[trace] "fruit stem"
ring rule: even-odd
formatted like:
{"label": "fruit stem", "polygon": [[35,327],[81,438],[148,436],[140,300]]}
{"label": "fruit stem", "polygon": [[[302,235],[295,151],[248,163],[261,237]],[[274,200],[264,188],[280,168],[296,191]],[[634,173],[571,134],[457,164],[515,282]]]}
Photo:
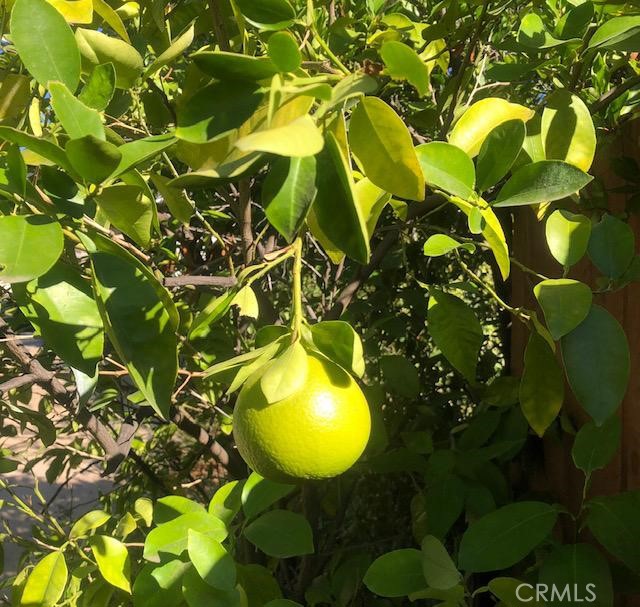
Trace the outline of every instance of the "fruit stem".
{"label": "fruit stem", "polygon": [[300,336],[302,322],[303,318],[302,309],[302,294],[301,283],[302,261],[302,240],[299,236],[293,243],[294,253],[293,275],[292,296],[292,315],[291,319],[292,337],[292,341],[296,341]]}

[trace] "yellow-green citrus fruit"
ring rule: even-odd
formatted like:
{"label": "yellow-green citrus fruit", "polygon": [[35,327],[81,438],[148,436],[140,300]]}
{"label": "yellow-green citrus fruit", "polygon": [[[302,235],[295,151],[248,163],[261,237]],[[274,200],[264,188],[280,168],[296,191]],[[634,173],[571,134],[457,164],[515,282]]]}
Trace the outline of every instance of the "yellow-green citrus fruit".
{"label": "yellow-green citrus fruit", "polygon": [[351,376],[340,367],[328,360],[311,353],[308,357],[308,370],[306,382],[295,394],[274,403],[268,403],[260,387],[260,373],[253,376],[241,389],[234,412],[234,435],[238,450],[250,467],[264,477],[279,482],[294,482],[301,479],[322,479],[339,475],[355,463],[366,447],[370,432],[371,420],[367,402],[361,390]]}

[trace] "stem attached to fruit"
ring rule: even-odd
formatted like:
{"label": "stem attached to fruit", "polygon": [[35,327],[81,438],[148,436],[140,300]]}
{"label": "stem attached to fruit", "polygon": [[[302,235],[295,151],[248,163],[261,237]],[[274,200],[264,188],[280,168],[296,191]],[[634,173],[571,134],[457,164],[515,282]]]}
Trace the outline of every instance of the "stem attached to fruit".
{"label": "stem attached to fruit", "polygon": [[302,309],[302,294],[301,283],[302,261],[302,241],[299,236],[293,243],[294,251],[293,277],[292,294],[292,313],[291,318],[292,340],[295,342],[300,336],[302,322],[303,318]]}

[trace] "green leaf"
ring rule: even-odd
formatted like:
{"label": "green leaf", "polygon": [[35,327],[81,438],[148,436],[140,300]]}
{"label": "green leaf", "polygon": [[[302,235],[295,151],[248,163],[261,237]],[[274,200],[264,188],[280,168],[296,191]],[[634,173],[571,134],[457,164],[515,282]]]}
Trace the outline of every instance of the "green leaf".
{"label": "green leaf", "polygon": [[111,175],[121,160],[121,153],[115,145],[109,142],[99,139],[92,135],[88,135],[81,138],[69,140],[65,147],[65,151],[71,164],[81,177],[90,183],[99,184]]}
{"label": "green leaf", "polygon": [[546,159],[562,160],[584,171],[588,171],[592,164],[595,155],[596,145],[596,131],[588,108],[580,98],[566,90],[559,90],[550,95],[542,115],[541,133]]}
{"label": "green leaf", "polygon": [[316,174],[317,195],[308,218],[312,233],[317,236],[316,226],[321,232],[334,246],[356,261],[363,264],[368,262],[370,252],[368,236],[365,221],[355,200],[354,187],[351,171],[336,139],[332,133],[328,133],[324,149],[317,157]]}
{"label": "green leaf", "polygon": [[96,366],[102,357],[104,342],[104,334],[103,325],[97,305],[92,296],[90,283],[84,279],[76,269],[63,263],[58,263],[49,272],[30,283],[17,284],[13,286],[14,296],[23,313],[43,338],[48,347],[70,366],[90,377],[96,376]]}
{"label": "green leaf", "polygon": [[71,139],[75,139],[82,138],[89,135],[101,140],[105,139],[104,129],[99,112],[86,106],[73,95],[65,85],[60,82],[55,81],[51,81],[49,87],[51,94],[51,103],[57,117]]}
{"label": "green leaf", "polygon": [[495,127],[488,135],[482,144],[477,160],[478,190],[482,192],[497,184],[511,169],[522,149],[526,133],[526,128],[523,121],[519,119],[505,121]]}
{"label": "green leaf", "polygon": [[380,50],[380,54],[386,66],[384,73],[391,78],[395,80],[406,80],[415,87],[421,97],[425,96],[430,91],[430,71],[427,65],[416,52],[412,48],[401,42],[392,40],[384,43]]}
{"label": "green leaf", "polygon": [[176,142],[175,136],[170,133],[138,139],[124,144],[118,148],[122,158],[113,173],[113,178],[129,171],[133,168],[148,161],[161,153],[171,146]]}
{"label": "green leaf", "polygon": [[153,521],[153,502],[148,498],[137,498],[134,503],[134,511],[137,517],[139,517],[144,523],[146,527],[150,527]]}
{"label": "green leaf", "polygon": [[615,318],[600,306],[593,305],[587,317],[577,328],[562,338],[562,354],[567,377],[572,390],[578,401],[599,427],[618,409],[626,392],[629,377],[630,361],[629,349],[625,333]]}
{"label": "green leaf", "polygon": [[74,523],[69,533],[69,539],[76,539],[86,537],[89,533],[91,531],[102,526],[111,519],[111,515],[102,510],[94,510],[85,514]]}
{"label": "green leaf", "polygon": [[132,87],[141,75],[144,67],[143,59],[136,49],[125,41],[111,37],[99,31],[81,28],[77,28],[75,35],[77,45],[80,50],[83,71],[88,73],[96,66],[107,63],[112,63],[116,74],[116,87],[120,89],[128,89]]}
{"label": "green leaf", "polygon": [[287,0],[263,0],[257,3],[252,0],[236,0],[237,5],[243,15],[250,23],[259,28],[265,30],[278,30],[287,28],[292,24],[296,16],[295,10]]}
{"label": "green leaf", "polygon": [[71,172],[73,171],[64,150],[51,141],[39,138],[29,134],[7,126],[0,126],[0,139],[14,143],[31,151],[43,157],[58,166]]}
{"label": "green leaf", "polygon": [[524,16],[521,21],[517,36],[517,42],[521,45],[529,48],[538,49],[547,49],[567,44],[568,40],[561,40],[557,39],[550,34],[545,27],[541,18],[537,13],[533,12]]}
{"label": "green leaf", "polygon": [[628,223],[617,218],[610,214],[605,214],[599,222],[592,226],[588,247],[588,253],[592,262],[602,273],[611,278],[618,278],[622,276],[629,266],[635,254],[635,238],[633,230]]}
{"label": "green leaf", "polygon": [[314,549],[312,530],[307,520],[301,515],[285,510],[272,510],[262,515],[246,527],[244,531],[245,537],[260,550],[271,557],[284,558],[313,553]]}
{"label": "green leaf", "polygon": [[475,573],[505,569],[521,561],[549,535],[555,524],[558,512],[554,507],[546,503],[530,501],[508,504],[486,515],[469,526],[461,540],[458,562],[463,571]]}
{"label": "green leaf", "polygon": [[184,224],[188,225],[194,212],[194,204],[188,197],[183,190],[173,187],[169,185],[170,179],[156,173],[151,173],[150,178],[167,206],[173,217]]}
{"label": "green leaf", "polygon": [[262,201],[268,221],[291,243],[305,221],[308,211],[316,196],[316,158],[312,156],[293,158],[277,158],[271,164],[262,188]]}
{"label": "green leaf", "polygon": [[372,183],[369,179],[365,177],[359,180],[354,187],[355,201],[359,208],[360,212],[366,223],[367,231],[369,238],[373,236],[380,216],[385,207],[391,201],[391,195]]}
{"label": "green leaf", "polygon": [[426,184],[432,188],[437,188],[466,200],[472,197],[475,185],[475,169],[472,161],[464,151],[450,144],[442,142],[432,142],[417,146],[415,150],[423,172]]}
{"label": "green leaf", "polygon": [[511,120],[521,120],[526,123],[535,115],[534,111],[518,104],[511,103],[504,99],[498,98],[486,98],[472,104],[464,113],[455,124],[449,136],[449,143],[461,148],[472,158],[478,154],[485,139],[498,125]]}
{"label": "green leaf", "polygon": [[284,497],[288,495],[295,489],[294,485],[283,484],[268,480],[253,471],[243,486],[241,499],[243,511],[248,519],[253,518]]}
{"label": "green leaf", "polygon": [[443,544],[435,536],[429,535],[422,540],[421,548],[422,552],[422,565],[424,576],[429,587],[442,590],[447,590],[458,584],[461,580],[461,576]]}
{"label": "green leaf", "polygon": [[193,340],[208,335],[211,326],[223,317],[229,310],[237,293],[237,289],[232,289],[220,296],[212,298],[207,304],[195,317],[191,325],[189,335],[189,339]]}
{"label": "green leaf", "polygon": [[93,272],[94,293],[110,340],[122,361],[126,365],[132,380],[153,408],[165,418],[168,414],[171,402],[171,396],[177,374],[177,343],[176,332],[179,320],[177,311],[170,296],[147,267],[119,246],[106,238],[97,234],[92,237],[95,244],[89,251]]}
{"label": "green leaf", "polygon": [[268,43],[268,54],[272,61],[279,71],[284,72],[293,72],[299,68],[302,61],[302,57],[296,39],[288,32],[277,32],[270,36]]}
{"label": "green leaf", "polygon": [[308,365],[306,351],[298,340],[271,362],[260,378],[260,388],[268,403],[274,403],[293,395],[303,387],[306,381]]}
{"label": "green leaf", "polygon": [[254,290],[250,285],[246,285],[239,290],[233,300],[231,305],[237,306],[239,311],[240,316],[257,319],[259,316],[259,304]]}
{"label": "green leaf", "polygon": [[436,257],[444,255],[454,250],[461,248],[471,253],[475,252],[476,246],[472,243],[460,243],[446,234],[434,234],[428,238],[423,247],[424,254],[431,257]]}
{"label": "green leaf", "polygon": [[218,82],[205,86],[186,102],[178,114],[176,137],[194,143],[205,143],[222,137],[242,125],[256,111],[262,100],[263,93],[259,86],[251,82],[236,81],[231,87],[228,82]]}
{"label": "green leaf", "polygon": [[51,269],[62,253],[64,244],[63,234],[60,224],[45,216],[36,215],[0,216],[0,280],[11,283],[28,281],[43,275]]}
{"label": "green leaf", "polygon": [[364,376],[365,366],[363,348],[360,338],[351,325],[344,321],[323,321],[311,326],[311,333],[314,345],[325,355],[349,372],[359,377]]}
{"label": "green leaf", "polygon": [[543,203],[561,199],[569,196],[577,192],[587,185],[594,178],[579,169],[563,161],[551,160],[546,160],[525,165],[517,171],[513,175],[501,189],[493,206],[498,207],[516,206]]}
{"label": "green leaf", "polygon": [[44,0],[16,0],[11,13],[11,39],[26,68],[39,83],[46,87],[50,80],[60,80],[72,91],[76,91],[80,78],[80,55],[71,29],[61,14],[50,4]]}
{"label": "green leaf", "polygon": [[560,263],[566,267],[570,267],[579,261],[586,253],[591,233],[591,223],[587,217],[564,210],[556,210],[548,218],[546,224],[546,239],[552,256]]}
{"label": "green leaf", "polygon": [[126,546],[121,542],[115,538],[102,535],[97,535],[90,538],[89,543],[100,572],[104,579],[112,585],[130,594],[131,592],[130,573],[131,568],[129,554]]}
{"label": "green leaf", "polygon": [[366,176],[375,184],[384,190],[400,197],[418,201],[424,200],[425,188],[423,173],[408,130],[396,112],[382,100],[374,97],[368,97],[361,100],[351,116],[349,132],[349,140],[353,154]]}
{"label": "green leaf", "polygon": [[[566,593],[565,588],[569,588],[569,600],[562,599],[561,603],[569,607],[581,607],[586,602],[595,607],[613,607],[613,587],[609,563],[604,557],[594,546],[587,544],[570,544],[556,547],[544,560],[538,578],[539,583],[547,585],[551,592]],[[556,598],[559,594],[550,594]]]}
{"label": "green leaf", "polygon": [[178,607],[183,604],[182,580],[186,571],[192,571],[197,579],[200,579],[190,563],[175,559],[159,565],[145,564],[136,576],[133,591],[133,607]]}
{"label": "green leaf", "polygon": [[153,521],[159,525],[171,521],[181,515],[193,512],[203,512],[205,509],[203,505],[190,499],[177,495],[171,495],[158,499],[153,510]]}
{"label": "green leaf", "polygon": [[277,599],[267,602],[264,607],[304,607],[296,602],[285,599]]}
{"label": "green leaf", "polygon": [[67,582],[68,572],[63,552],[52,552],[39,561],[29,575],[20,597],[19,607],[54,607],[62,596]]}
{"label": "green leaf", "polygon": [[600,427],[589,421],[582,426],[576,435],[572,449],[572,457],[576,467],[581,469],[589,478],[593,471],[606,467],[613,458],[620,447],[621,431],[621,421],[619,417],[613,416]]}
{"label": "green leaf", "polygon": [[376,559],[367,570],[363,582],[371,592],[384,597],[403,597],[424,589],[427,584],[423,572],[421,551],[414,549],[401,549],[384,554]]}
{"label": "green leaf", "polygon": [[623,16],[611,18],[598,28],[589,41],[588,48],[593,49],[599,48],[608,50],[627,51],[638,51],[640,48],[640,15],[634,16]]}
{"label": "green leaf", "polygon": [[209,504],[208,509],[209,513],[221,519],[224,523],[228,525],[238,513],[242,506],[242,494],[245,482],[243,481],[231,481],[223,485],[216,490]]}
{"label": "green leaf", "polygon": [[243,137],[236,141],[235,146],[243,152],[262,152],[291,157],[308,157],[319,153],[324,145],[324,140],[320,131],[311,116],[305,115],[288,124],[278,127],[257,131]]}
{"label": "green leaf", "polygon": [[206,583],[201,578],[195,569],[188,569],[185,574],[182,581],[182,593],[188,607],[210,607],[214,605],[217,607],[242,607],[248,603],[242,601],[244,597],[237,589],[224,590],[216,589]]}
{"label": "green leaf", "polygon": [[534,288],[534,293],[544,313],[546,322],[552,337],[557,340],[575,329],[586,317],[590,311],[593,297],[591,290],[588,286],[581,282],[569,279],[549,279],[538,283]]}
{"label": "green leaf", "polygon": [[595,10],[592,2],[586,2],[584,3],[575,5],[565,12],[556,26],[556,30],[560,38],[566,39],[583,37],[594,16]]}
{"label": "green leaf", "polygon": [[196,53],[193,57],[195,64],[205,73],[219,80],[244,81],[252,82],[270,79],[278,73],[278,68],[269,57],[254,57],[237,53],[221,51],[203,51]]}
{"label": "green leaf", "polygon": [[500,605],[507,607],[546,607],[543,603],[539,602],[535,597],[535,586],[524,583],[520,580],[514,578],[502,577],[496,577],[489,581],[488,586],[489,590],[501,601]]}
{"label": "green leaf", "polygon": [[333,87],[331,99],[321,105],[316,115],[319,117],[326,115],[329,111],[352,98],[374,93],[378,88],[378,84],[376,80],[367,74],[359,73],[353,73],[343,78]]}
{"label": "green leaf", "polygon": [[113,97],[115,91],[116,79],[115,69],[112,63],[98,64],[92,69],[90,75],[79,96],[78,99],[87,106],[99,111],[104,111],[107,107]]}
{"label": "green leaf", "polygon": [[637,540],[640,535],[640,519],[637,514],[640,508],[640,491],[630,491],[616,495],[598,497],[589,501],[586,506],[588,511],[586,524],[597,540],[607,551],[620,560],[634,572],[640,571],[640,555]]}
{"label": "green leaf", "polygon": [[99,208],[112,225],[129,236],[138,244],[143,247],[148,246],[151,236],[151,230],[153,218],[153,201],[148,198],[143,190],[137,186],[124,184],[116,184],[102,189],[95,198]]}
{"label": "green leaf", "polygon": [[476,369],[479,352],[484,339],[482,327],[475,314],[469,306],[459,298],[430,287],[427,320],[427,328],[436,345],[453,367],[472,383],[476,383]]}
{"label": "green leaf", "polygon": [[192,43],[194,39],[195,31],[195,25],[193,22],[182,34],[172,41],[170,45],[147,66],[144,73],[144,77],[148,78],[165,66],[173,62],[177,58],[182,56]]}
{"label": "green leaf", "polygon": [[145,540],[144,551],[144,559],[151,561],[159,561],[163,555],[181,555],[188,547],[189,530],[194,530],[220,542],[226,538],[228,532],[223,522],[205,511],[195,511],[180,515],[174,519],[162,524],[150,531]]}
{"label": "green leaf", "polygon": [[234,560],[227,552],[218,540],[193,530],[188,531],[188,553],[190,559],[201,578],[212,587],[222,590],[234,590],[236,583],[236,568]]}
{"label": "green leaf", "polygon": [[408,359],[401,355],[385,355],[380,360],[380,366],[385,386],[392,392],[409,399],[413,399],[417,397],[420,391],[420,380],[418,372],[416,368]]}
{"label": "green leaf", "polygon": [[564,380],[562,372],[554,353],[545,339],[536,332],[532,332],[524,355],[524,368],[520,388],[520,401],[522,412],[533,430],[541,437],[560,412],[564,399]]}

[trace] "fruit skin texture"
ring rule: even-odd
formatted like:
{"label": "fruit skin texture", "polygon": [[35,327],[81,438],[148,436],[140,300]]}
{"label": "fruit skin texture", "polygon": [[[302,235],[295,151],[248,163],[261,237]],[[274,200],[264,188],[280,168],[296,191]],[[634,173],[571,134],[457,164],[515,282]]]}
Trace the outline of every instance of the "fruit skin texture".
{"label": "fruit skin texture", "polygon": [[277,482],[291,483],[304,479],[323,479],[339,475],[355,463],[366,447],[370,435],[371,421],[367,400],[352,377],[336,364],[315,354],[309,354],[307,379],[302,389],[291,396],[269,405],[260,388],[261,373],[254,375],[243,387],[239,395],[234,412],[234,435],[238,450],[250,467],[264,477]]}

